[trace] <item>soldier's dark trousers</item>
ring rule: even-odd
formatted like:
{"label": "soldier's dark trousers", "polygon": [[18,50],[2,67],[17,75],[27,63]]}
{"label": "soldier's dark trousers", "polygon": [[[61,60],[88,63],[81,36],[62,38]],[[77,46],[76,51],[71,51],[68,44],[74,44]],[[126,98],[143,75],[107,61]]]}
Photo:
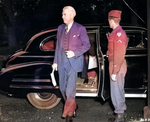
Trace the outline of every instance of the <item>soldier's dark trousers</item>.
{"label": "soldier's dark trousers", "polygon": [[125,76],[127,69],[126,61],[125,59],[121,67],[119,72],[116,77],[116,81],[115,82],[110,79],[110,83],[111,95],[111,99],[115,109],[114,112],[117,113],[124,113],[125,109],[126,111],[125,97],[124,90]]}

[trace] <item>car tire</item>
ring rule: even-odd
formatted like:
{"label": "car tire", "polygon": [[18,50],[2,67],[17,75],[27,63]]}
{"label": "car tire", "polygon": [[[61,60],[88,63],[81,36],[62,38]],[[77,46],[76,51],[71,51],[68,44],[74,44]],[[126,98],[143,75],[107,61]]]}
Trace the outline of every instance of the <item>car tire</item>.
{"label": "car tire", "polygon": [[27,96],[28,99],[31,104],[35,107],[39,109],[50,109],[56,106],[61,100],[61,98],[58,98],[55,94],[46,92],[41,92],[43,93],[28,93]]}

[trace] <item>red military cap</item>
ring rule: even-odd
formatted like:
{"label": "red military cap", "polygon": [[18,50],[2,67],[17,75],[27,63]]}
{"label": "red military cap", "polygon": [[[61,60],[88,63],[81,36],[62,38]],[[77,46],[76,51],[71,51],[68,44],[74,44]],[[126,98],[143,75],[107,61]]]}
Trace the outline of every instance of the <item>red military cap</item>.
{"label": "red military cap", "polygon": [[116,17],[121,19],[121,15],[122,11],[117,10],[113,10],[108,13],[108,17],[111,16]]}

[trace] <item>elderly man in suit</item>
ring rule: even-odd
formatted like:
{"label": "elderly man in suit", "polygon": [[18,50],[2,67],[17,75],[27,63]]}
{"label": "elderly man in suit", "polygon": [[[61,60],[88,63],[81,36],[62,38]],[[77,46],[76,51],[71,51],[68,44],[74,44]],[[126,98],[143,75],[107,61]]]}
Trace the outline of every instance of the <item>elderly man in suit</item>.
{"label": "elderly man in suit", "polygon": [[76,89],[77,73],[82,71],[83,69],[84,62],[84,58],[83,54],[90,49],[90,44],[88,36],[85,28],[81,25],[73,21],[76,14],[75,10],[74,8],[70,6],[67,6],[63,8],[62,16],[64,23],[65,24],[61,24],[58,28],[57,35],[57,41],[55,54],[54,61],[52,67],[54,70],[58,70],[59,76],[59,84],[60,90],[65,101],[64,110],[62,116],[62,118],[66,118],[66,122],[71,122],[74,120],[71,118],[75,116],[75,112],[77,108],[77,105],[75,101]]}

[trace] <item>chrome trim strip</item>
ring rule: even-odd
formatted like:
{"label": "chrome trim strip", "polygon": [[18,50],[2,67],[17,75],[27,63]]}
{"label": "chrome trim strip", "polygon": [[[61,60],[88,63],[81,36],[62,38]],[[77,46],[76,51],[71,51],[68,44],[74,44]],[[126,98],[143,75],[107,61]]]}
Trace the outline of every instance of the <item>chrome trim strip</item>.
{"label": "chrome trim strip", "polygon": [[51,82],[51,80],[49,79],[23,79],[19,78],[21,79],[17,78],[13,78],[12,82]]}
{"label": "chrome trim strip", "polygon": [[14,88],[27,89],[58,89],[59,87],[50,86],[46,85],[15,85],[11,84],[10,87],[10,88]]}
{"label": "chrome trim strip", "polygon": [[147,56],[147,54],[137,54],[139,55],[133,54],[135,55],[125,55],[125,57],[138,57]]}
{"label": "chrome trim strip", "polygon": [[[128,98],[146,98],[147,95],[145,94],[125,94],[125,97]],[[76,93],[76,96],[89,97],[97,97],[97,93]]]}
{"label": "chrome trim strip", "polygon": [[[133,54],[129,55],[125,55],[125,57],[138,57],[147,56],[147,54],[136,54],[132,55]],[[103,57],[106,57],[106,55],[103,55]]]}
{"label": "chrome trim strip", "polygon": [[26,58],[54,58],[54,56],[39,56],[31,55],[29,56],[19,56],[17,57]]}
{"label": "chrome trim strip", "polygon": [[89,97],[97,97],[97,93],[76,93],[76,96]]}
{"label": "chrome trim strip", "polygon": [[[84,91],[89,90],[87,91],[96,92],[97,90],[98,89],[93,89],[92,86],[90,90],[89,87],[87,88],[76,88],[76,91],[80,91],[78,90]],[[77,87],[77,86],[76,85],[76,87]]]}
{"label": "chrome trim strip", "polygon": [[17,64],[10,66],[6,68],[4,69],[6,70],[2,70],[4,71],[0,74],[4,74],[4,73],[9,71],[12,70],[25,67],[29,66],[38,65],[50,65],[50,63],[38,62],[27,62],[25,63]]}
{"label": "chrome trim strip", "polygon": [[[136,31],[140,31],[142,31],[138,29],[146,30],[147,30],[147,29],[143,27],[133,26],[121,26],[124,28],[129,28],[130,30],[125,29],[128,31],[135,31],[134,29],[136,29]],[[105,27],[105,28],[110,26],[103,26],[101,27]],[[131,30],[131,28],[135,28],[133,29]]]}
{"label": "chrome trim strip", "polygon": [[125,94],[125,97],[128,98],[146,98],[147,96],[147,94]]}

